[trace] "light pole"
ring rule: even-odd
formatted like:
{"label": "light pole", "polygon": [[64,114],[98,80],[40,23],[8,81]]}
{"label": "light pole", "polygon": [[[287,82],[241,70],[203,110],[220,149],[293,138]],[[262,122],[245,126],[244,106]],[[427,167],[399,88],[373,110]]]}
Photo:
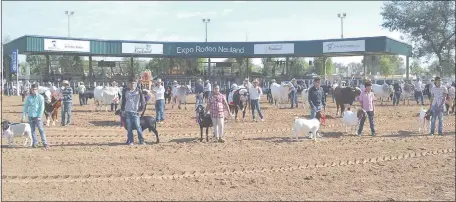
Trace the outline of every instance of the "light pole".
{"label": "light pole", "polygon": [[339,12],[338,16],[341,20],[341,38],[343,38],[343,20],[346,16],[346,13],[345,13],[340,14]]}
{"label": "light pole", "polygon": [[74,15],[74,11],[65,11],[65,15],[67,15],[68,19],[68,37],[70,37],[70,16]]}
{"label": "light pole", "polygon": [[[202,19],[202,22],[205,23],[205,42],[207,42],[207,34],[208,36],[207,28],[208,24],[210,21],[210,19],[208,18],[206,19]],[[208,58],[208,75],[210,79],[211,71],[211,58]]]}

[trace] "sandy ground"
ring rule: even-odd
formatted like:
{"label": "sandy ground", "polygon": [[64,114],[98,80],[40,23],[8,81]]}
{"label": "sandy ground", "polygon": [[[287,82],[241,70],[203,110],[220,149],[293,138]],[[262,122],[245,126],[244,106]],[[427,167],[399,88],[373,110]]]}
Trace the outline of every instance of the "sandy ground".
{"label": "sandy ground", "polygon": [[[2,200],[9,200],[450,200],[455,201],[455,117],[451,115],[444,118],[444,136],[431,137],[417,131],[417,113],[421,106],[416,106],[414,102],[396,107],[377,105],[375,117],[377,136],[372,138],[366,121],[363,137],[346,134],[340,118],[335,118],[335,106],[329,98],[326,126],[321,127],[323,138],[313,141],[301,136],[299,143],[289,140],[294,117],[308,115],[308,109],[273,109],[268,103],[261,103],[266,121],[253,123],[250,111],[245,122],[229,120],[226,126],[226,143],[217,143],[212,139],[208,142],[199,143],[199,129],[194,119],[195,115],[193,104],[189,104],[188,110],[171,109],[171,105],[166,106],[165,123],[158,126],[160,144],[154,144],[156,138],[150,133],[145,131],[146,141],[150,144],[143,146],[125,146],[126,131],[118,126],[119,118],[111,112],[94,112],[93,100],[89,100],[89,106],[73,105],[73,124],[69,127],[52,126],[45,129],[51,150],[25,148],[21,147],[22,138],[16,138],[16,148],[8,148],[2,137]],[[20,97],[3,97],[3,118],[12,121],[19,121],[22,110]],[[151,105],[146,114],[154,116]],[[75,105],[78,99],[75,95]],[[194,102],[193,96],[189,99]]]}

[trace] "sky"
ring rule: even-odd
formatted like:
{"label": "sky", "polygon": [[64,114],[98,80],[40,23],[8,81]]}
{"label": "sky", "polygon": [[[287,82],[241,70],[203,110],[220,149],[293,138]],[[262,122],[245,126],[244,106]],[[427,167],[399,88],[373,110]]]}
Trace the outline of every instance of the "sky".
{"label": "sky", "polygon": [[[205,41],[205,26],[201,19],[207,18],[211,20],[208,26],[208,41],[270,41],[334,39],[341,37],[341,20],[337,17],[337,13],[346,13],[343,23],[344,38],[379,36],[387,36],[400,41],[400,34],[381,28],[382,18],[380,14],[383,1],[264,1],[171,1],[167,2],[163,1],[114,1],[110,2],[98,1],[47,1],[2,1],[2,37],[9,36],[13,39],[26,35],[68,36],[68,18],[64,11],[75,11],[74,15],[70,19],[70,36],[80,38],[125,40],[162,41]],[[361,62],[362,57],[337,57],[332,61],[346,64],[352,62]],[[19,62],[25,61],[25,56],[19,56]],[[260,59],[254,59],[254,63],[261,64]],[[106,60],[115,58],[102,58]]]}

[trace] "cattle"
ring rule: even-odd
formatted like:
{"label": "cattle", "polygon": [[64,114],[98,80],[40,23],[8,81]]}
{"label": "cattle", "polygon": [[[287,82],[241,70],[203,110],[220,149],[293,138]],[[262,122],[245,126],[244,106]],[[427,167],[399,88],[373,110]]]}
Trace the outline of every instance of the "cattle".
{"label": "cattle", "polygon": [[87,103],[88,99],[93,99],[94,97],[94,87],[91,87],[87,89],[86,90],[83,94],[84,95],[82,95],[85,100],[85,103]]}
{"label": "cattle", "polygon": [[407,99],[407,103],[408,105],[410,100],[414,95],[414,86],[411,84],[407,83],[403,83],[401,87],[402,87],[402,92],[401,96],[404,100],[404,104],[405,106],[405,102]]}
{"label": "cattle", "polygon": [[208,131],[210,127],[213,127],[212,119],[210,114],[207,114],[206,115],[204,106],[200,105],[199,104],[195,110],[197,114],[197,121],[200,127],[200,142],[204,141],[203,140],[203,128],[206,128],[206,142],[208,142]]}
{"label": "cattle", "polygon": [[14,137],[25,137],[25,141],[23,145],[26,146],[28,141],[30,142],[28,146],[32,146],[33,143],[32,138],[31,128],[29,124],[27,123],[10,123],[10,122],[6,120],[1,123],[2,131],[2,137],[5,137],[8,141],[8,145],[11,147],[14,142]]}
{"label": "cattle", "polygon": [[230,104],[229,102],[230,110],[233,114],[234,113],[235,120],[237,120],[237,116],[240,109],[243,113],[242,120],[245,121],[245,115],[247,108],[247,107],[249,104],[249,93],[247,89],[245,88],[241,88],[232,91],[232,101]]}
{"label": "cattle", "polygon": [[55,126],[55,122],[57,121],[58,115],[58,108],[59,110],[62,105],[62,103],[61,99],[57,99],[56,96],[52,96],[51,93],[51,91],[49,90],[44,91],[44,88],[43,91],[45,92],[41,93],[45,101],[44,106],[45,104],[44,114],[46,118],[46,126],[50,126],[50,122],[52,118],[52,126]]}
{"label": "cattle", "polygon": [[[454,110],[456,103],[456,90],[455,86],[452,86],[448,87],[448,95],[450,100],[448,104],[451,105],[452,110],[451,110],[454,114],[455,110]],[[449,109],[449,108],[448,106],[447,109],[447,113]]]}
{"label": "cattle", "polygon": [[301,93],[302,101],[302,105],[305,110],[305,107],[307,103],[308,105],[307,101],[308,103],[308,97],[309,89],[303,89]]}
{"label": "cattle", "polygon": [[172,106],[172,109],[177,102],[178,104],[178,109],[181,109],[181,104],[184,104],[184,108],[187,109],[186,104],[186,96],[190,93],[190,89],[189,86],[185,85],[179,85],[181,86],[176,86],[176,94],[172,96],[176,97],[175,98],[175,101]]}
{"label": "cattle", "polygon": [[339,113],[339,106],[341,110],[340,112],[342,117],[345,110],[345,105],[351,106],[356,98],[361,94],[361,89],[357,87],[351,87],[345,86],[347,87],[342,87],[339,86],[334,90],[334,94],[337,108],[336,111],[336,115],[340,114]]}
{"label": "cattle", "polygon": [[383,104],[383,100],[384,98],[387,99],[393,91],[393,89],[390,85],[386,84],[381,85],[377,84],[372,84],[372,91],[375,95],[375,96],[381,100],[381,105]]}
{"label": "cattle", "polygon": [[[149,116],[142,116],[141,114],[140,120],[140,124],[142,131],[144,131],[148,128],[149,132],[153,132],[155,134],[156,138],[156,143],[159,143],[159,139],[158,132],[156,129],[156,122],[155,117]],[[123,117],[120,109],[118,109],[114,114],[120,116],[123,123],[126,123],[126,118],[124,115]],[[126,131],[127,130],[127,126],[128,125],[124,124],[123,125]],[[136,128],[133,124],[132,129],[132,130],[136,130]]]}
{"label": "cattle", "polygon": [[98,111],[98,107],[99,107],[101,111],[101,108],[103,104],[105,107],[105,111],[107,111],[107,105],[111,104],[113,101],[118,102],[120,101],[119,97],[118,97],[120,89],[117,87],[108,87],[96,86],[94,90],[94,98],[96,106],[95,111]]}
{"label": "cattle", "polygon": [[320,130],[320,123],[319,119],[321,118],[321,113],[320,111],[316,113],[316,118],[308,120],[303,118],[295,117],[293,128],[291,135],[291,139],[295,138],[296,141],[298,141],[298,137],[300,134],[309,135],[309,139],[313,139],[316,141],[317,136],[321,137],[318,133],[317,135],[319,128]]}
{"label": "cattle", "polygon": [[292,84],[291,83],[285,84],[280,85],[276,83],[272,83],[274,84],[271,84],[271,92],[273,100],[273,106],[280,108],[281,108],[280,104],[285,104],[289,101],[288,97],[291,87]]}

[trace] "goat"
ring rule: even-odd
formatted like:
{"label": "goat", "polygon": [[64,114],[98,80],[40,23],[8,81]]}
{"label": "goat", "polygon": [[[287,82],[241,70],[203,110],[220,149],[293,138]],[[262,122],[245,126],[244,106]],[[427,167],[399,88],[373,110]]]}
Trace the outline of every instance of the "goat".
{"label": "goat", "polygon": [[423,125],[424,133],[429,132],[430,127],[428,127],[430,124],[430,119],[432,115],[430,108],[429,110],[421,109],[419,113],[418,121],[419,125],[418,129],[420,133],[421,132],[421,128]]}
{"label": "goat", "polygon": [[11,123],[8,121],[4,121],[1,123],[2,129],[2,133],[8,140],[9,147],[10,146],[12,146],[14,138],[14,137],[25,136],[25,141],[23,145],[27,147],[27,142],[30,141],[29,146],[29,147],[33,145],[32,137],[31,128],[29,124],[27,123]]}
{"label": "goat", "polygon": [[[343,120],[342,118],[343,123],[345,126],[345,130],[346,134],[348,131],[348,127],[352,128],[351,129],[351,131],[355,131],[356,133],[356,130],[359,125],[359,123],[361,119],[366,117],[366,113],[364,110],[360,109],[359,109],[356,114],[354,112],[350,111],[345,111],[343,114]],[[348,110],[350,110],[349,107]]]}
{"label": "goat", "polygon": [[203,106],[202,105],[198,105],[195,111],[197,112],[197,120],[200,127],[200,142],[204,141],[203,140],[203,128],[206,128],[206,142],[208,142],[208,133],[209,127],[213,127],[212,119],[211,118],[210,114],[205,114],[205,110]]}
{"label": "goat", "polygon": [[[155,134],[156,138],[156,143],[159,143],[159,139],[158,132],[156,129],[156,122],[155,117],[149,116],[141,116],[140,119],[140,125],[142,129],[142,131],[144,131],[148,128],[149,132],[153,132]],[[124,115],[123,117],[120,109],[118,109],[115,113],[115,115],[119,115],[121,118],[123,123],[125,123],[123,125],[126,131],[127,130],[126,119],[126,118]],[[136,128],[133,124],[132,130],[135,130]]]}
{"label": "goat", "polygon": [[291,139],[296,138],[296,141],[298,141],[298,135],[301,134],[309,134],[310,132],[309,138],[311,139],[313,138],[316,142],[317,134],[317,133],[320,128],[320,123],[321,113],[320,111],[316,113],[316,118],[308,120],[308,119],[301,118],[297,117],[295,118],[293,130],[291,134]]}

